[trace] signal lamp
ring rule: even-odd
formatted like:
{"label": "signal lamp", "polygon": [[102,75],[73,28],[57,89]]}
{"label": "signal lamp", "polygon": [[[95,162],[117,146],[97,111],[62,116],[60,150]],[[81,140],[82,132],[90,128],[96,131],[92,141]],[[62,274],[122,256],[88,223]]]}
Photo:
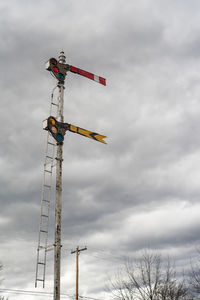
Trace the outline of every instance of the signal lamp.
{"label": "signal lamp", "polygon": [[64,138],[62,134],[58,133],[56,135],[56,140],[59,142],[63,142]]}
{"label": "signal lamp", "polygon": [[60,70],[56,67],[53,67],[53,72],[58,73],[59,71]]}
{"label": "signal lamp", "polygon": [[50,61],[53,65],[57,65],[57,60],[55,58],[51,58]]}
{"label": "signal lamp", "polygon": [[61,73],[58,73],[58,76],[60,80],[64,80],[65,76]]}
{"label": "signal lamp", "polygon": [[56,124],[56,121],[54,117],[49,117],[49,120],[53,126],[54,125]]}
{"label": "signal lamp", "polygon": [[47,70],[52,72],[52,73],[60,82],[64,82],[66,74],[66,65],[64,64],[59,63],[55,58],[50,58],[46,63],[46,68]]}
{"label": "signal lamp", "polygon": [[63,123],[57,121],[54,117],[50,116],[48,119],[43,122],[43,128],[46,130],[50,131],[50,132],[54,138],[56,140],[58,144],[62,144],[63,140],[64,142],[64,137],[66,130],[65,126],[63,126]]}
{"label": "signal lamp", "polygon": [[57,134],[58,130],[55,126],[54,127],[53,125],[51,129],[52,133]]}

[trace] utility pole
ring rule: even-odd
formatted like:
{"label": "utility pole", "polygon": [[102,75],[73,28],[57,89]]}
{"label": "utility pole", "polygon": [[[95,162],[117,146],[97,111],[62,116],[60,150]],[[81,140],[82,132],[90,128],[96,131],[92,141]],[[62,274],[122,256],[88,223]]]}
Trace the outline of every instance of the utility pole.
{"label": "utility pole", "polygon": [[[56,192],[55,215],[55,231],[54,254],[54,300],[60,300],[60,289],[61,257],[61,222],[62,200],[62,164],[63,160],[62,156],[63,150],[63,143],[59,143],[57,146],[56,169]],[[64,81],[60,82],[58,82],[59,93],[58,110],[58,115],[57,117],[60,122],[64,121],[63,113],[64,101]],[[65,63],[66,59],[64,52],[61,52],[59,58],[59,62],[61,63]]]}
{"label": "utility pole", "polygon": [[78,300],[79,294],[78,292],[79,288],[79,253],[82,251],[87,250],[87,247],[80,249],[79,250],[79,246],[78,245],[75,251],[71,251],[71,254],[76,253],[76,300]]}

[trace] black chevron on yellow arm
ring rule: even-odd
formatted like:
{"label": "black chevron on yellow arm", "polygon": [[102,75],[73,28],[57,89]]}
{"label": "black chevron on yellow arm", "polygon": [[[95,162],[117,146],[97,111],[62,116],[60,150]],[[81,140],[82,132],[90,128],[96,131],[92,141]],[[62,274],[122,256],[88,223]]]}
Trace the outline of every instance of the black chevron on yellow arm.
{"label": "black chevron on yellow arm", "polygon": [[106,144],[108,144],[103,139],[107,137],[104,135],[99,134],[82,128],[75,126],[71,124],[68,124],[68,126],[67,130],[68,130],[72,132],[77,133],[84,136],[100,142]]}

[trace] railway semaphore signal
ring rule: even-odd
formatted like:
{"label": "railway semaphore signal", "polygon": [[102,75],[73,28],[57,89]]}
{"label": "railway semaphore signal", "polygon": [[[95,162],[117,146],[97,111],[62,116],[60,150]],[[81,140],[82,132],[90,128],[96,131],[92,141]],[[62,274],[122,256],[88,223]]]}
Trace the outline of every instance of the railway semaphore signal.
{"label": "railway semaphore signal", "polygon": [[49,118],[43,121],[43,129],[48,130],[52,135],[57,142],[58,144],[62,144],[64,140],[64,136],[67,130],[81,135],[100,142],[106,144],[105,140],[103,139],[107,137],[106,136],[87,130],[68,123],[59,122],[52,116],[49,117]]}
{"label": "railway semaphore signal", "polygon": [[[44,166],[44,171],[41,202],[41,209],[39,231],[37,254],[37,256],[35,287],[37,287],[38,282],[42,282],[43,287],[45,287],[46,267],[46,257],[48,251],[54,249],[54,300],[60,300],[60,280],[61,258],[61,235],[62,189],[62,166],[63,160],[62,156],[64,137],[67,131],[73,132],[78,134],[100,142],[106,144],[104,140],[105,136],[92,131],[87,130],[68,123],[64,122],[63,110],[64,102],[64,85],[66,76],[68,71],[80,75],[97,82],[105,86],[106,84],[106,79],[89,72],[73,66],[66,64],[66,58],[63,51],[60,54],[59,59],[51,58],[46,62],[46,69],[52,73],[57,80],[57,86],[53,89],[51,103],[50,115],[47,119],[43,121],[43,129],[47,130],[48,132],[46,152]],[[56,188],[55,211],[55,239],[53,245],[48,245],[48,230],[52,182],[52,177],[53,169],[56,164]],[[56,104],[53,98],[55,89],[58,89],[57,103]],[[56,112],[54,116],[52,112],[54,108],[56,108]]]}
{"label": "railway semaphore signal", "polygon": [[106,85],[106,79],[84,70],[64,63],[60,63],[54,58],[50,58],[46,63],[46,68],[47,70],[52,72],[52,73],[60,82],[64,82],[66,75],[67,71],[72,71],[70,72],[74,73],[78,74],[87,78],[95,81],[103,85]]}

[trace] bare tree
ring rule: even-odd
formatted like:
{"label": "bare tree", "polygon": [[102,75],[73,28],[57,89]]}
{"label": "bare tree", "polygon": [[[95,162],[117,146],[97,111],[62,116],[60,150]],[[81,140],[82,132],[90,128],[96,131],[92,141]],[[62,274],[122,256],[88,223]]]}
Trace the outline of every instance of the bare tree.
{"label": "bare tree", "polygon": [[198,247],[197,251],[198,257],[195,262],[195,267],[191,262],[191,271],[189,275],[189,282],[191,290],[195,295],[200,295],[200,250]]}
{"label": "bare tree", "polygon": [[187,294],[188,290],[185,284],[183,279],[179,280],[176,278],[176,274],[173,267],[171,267],[169,259],[167,266],[163,268],[161,259],[160,255],[149,253],[151,252],[146,251],[138,261],[134,263],[132,263],[129,261],[125,263],[124,267],[116,276],[115,281],[111,280],[110,287],[112,299],[125,300],[179,300],[188,299]]}
{"label": "bare tree", "polygon": [[[3,297],[5,296],[0,296],[0,300],[8,300],[8,298]],[[2,272],[3,266],[0,262],[0,272],[1,270]],[[0,283],[2,280],[1,278]]]}
{"label": "bare tree", "polygon": [[175,268],[171,266],[171,263],[169,259],[166,267],[164,268],[163,273],[160,284],[158,293],[159,295],[159,299],[164,300],[170,300],[187,299],[191,299],[189,296],[189,291],[184,279],[185,278],[177,279]]}

